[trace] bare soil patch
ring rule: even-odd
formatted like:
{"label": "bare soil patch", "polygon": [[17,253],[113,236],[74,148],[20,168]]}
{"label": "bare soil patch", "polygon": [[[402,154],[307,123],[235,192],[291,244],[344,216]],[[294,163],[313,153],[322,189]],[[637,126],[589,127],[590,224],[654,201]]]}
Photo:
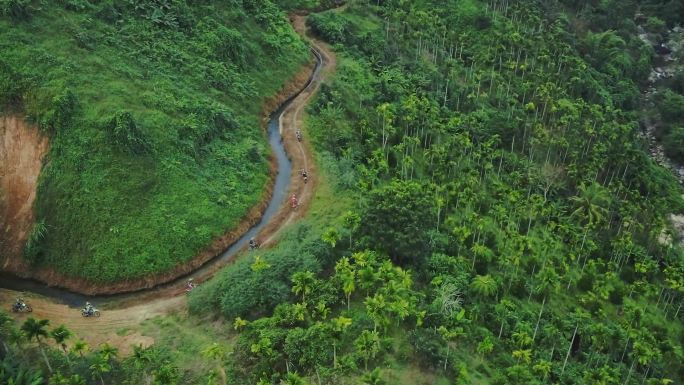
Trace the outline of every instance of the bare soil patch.
{"label": "bare soil patch", "polygon": [[22,118],[14,116],[0,117],[0,266],[3,270],[20,271],[26,268],[21,256],[34,222],[33,204],[35,199],[38,179],[45,155],[49,149],[48,139],[36,128],[25,124]]}

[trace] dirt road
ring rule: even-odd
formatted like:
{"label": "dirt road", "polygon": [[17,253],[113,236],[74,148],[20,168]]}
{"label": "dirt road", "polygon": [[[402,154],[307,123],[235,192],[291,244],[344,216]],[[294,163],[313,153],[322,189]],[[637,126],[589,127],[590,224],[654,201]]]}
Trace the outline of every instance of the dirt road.
{"label": "dirt road", "polygon": [[[16,296],[23,296],[32,306],[34,310],[32,314],[15,314],[17,321],[21,322],[30,316],[50,320],[52,326],[63,324],[92,347],[106,342],[120,349],[121,354],[127,355],[135,345],[141,344],[146,347],[155,341],[150,337],[144,336],[137,330],[141,322],[162,315],[187,312],[187,301],[183,287],[173,286],[157,290],[148,291],[132,297],[109,308],[104,308],[100,318],[83,318],[79,309],[58,303],[53,299],[41,297],[30,293],[20,293],[5,289],[0,289],[0,304],[10,305]],[[314,77],[310,85],[294,99],[281,116],[279,126],[285,148],[292,162],[292,181],[288,195],[296,194],[299,199],[299,208],[292,210],[287,201],[258,236],[262,241],[262,247],[273,246],[283,227],[304,215],[314,197],[317,182],[315,165],[310,145],[305,131],[302,141],[298,141],[295,134],[297,128],[302,129],[303,113],[304,108],[318,89],[322,81],[334,71],[336,64],[335,56],[328,46],[317,40],[311,39],[312,48],[322,63],[320,74]],[[296,31],[304,36],[308,35],[305,25],[306,16],[292,15],[291,21]],[[300,173],[302,169],[307,170],[309,177],[308,183],[304,183]],[[209,279],[215,270],[205,276],[195,278],[196,282]]]}

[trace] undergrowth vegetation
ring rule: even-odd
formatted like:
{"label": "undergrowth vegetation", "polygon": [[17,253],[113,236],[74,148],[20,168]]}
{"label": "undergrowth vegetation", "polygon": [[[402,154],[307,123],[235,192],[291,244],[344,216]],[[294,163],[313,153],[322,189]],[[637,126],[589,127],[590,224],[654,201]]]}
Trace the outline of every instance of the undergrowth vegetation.
{"label": "undergrowth vegetation", "polygon": [[33,236],[24,256],[35,265],[52,267],[69,276],[84,277],[97,282],[109,282],[163,272],[189,259],[219,235],[234,226],[261,198],[268,174],[268,150],[261,128],[260,104],[279,89],[309,58],[307,47],[290,27],[282,10],[269,1],[199,2],[171,1],[10,1],[0,1],[0,103],[5,114],[19,114],[40,127],[50,138],[50,152],[40,178],[36,208],[39,236]]}

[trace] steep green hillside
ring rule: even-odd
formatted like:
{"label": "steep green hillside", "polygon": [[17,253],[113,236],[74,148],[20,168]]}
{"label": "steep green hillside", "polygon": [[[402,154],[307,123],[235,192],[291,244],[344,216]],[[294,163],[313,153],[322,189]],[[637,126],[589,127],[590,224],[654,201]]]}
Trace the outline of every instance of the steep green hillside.
{"label": "steep green hillside", "polygon": [[37,206],[37,226],[25,255],[34,264],[54,267],[64,274],[108,282],[164,271],[187,260],[219,234],[233,226],[260,199],[267,177],[267,145],[260,127],[261,101],[276,92],[308,58],[308,50],[291,28],[283,12],[269,1],[90,1],[82,0],[46,1],[9,0],[0,2],[0,101],[5,114],[20,113],[41,127],[50,137],[52,147],[40,181]]}

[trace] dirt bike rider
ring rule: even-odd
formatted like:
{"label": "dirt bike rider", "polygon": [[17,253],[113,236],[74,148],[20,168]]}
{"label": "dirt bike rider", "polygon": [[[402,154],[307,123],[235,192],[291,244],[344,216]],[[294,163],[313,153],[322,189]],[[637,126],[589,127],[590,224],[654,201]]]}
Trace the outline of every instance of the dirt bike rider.
{"label": "dirt bike rider", "polygon": [[306,184],[308,181],[308,174],[306,170],[302,170],[301,174],[303,178],[304,183]]}
{"label": "dirt bike rider", "polygon": [[90,302],[86,302],[84,309],[85,313],[88,315],[92,315],[94,312],[94,308]]}
{"label": "dirt bike rider", "polygon": [[193,278],[189,278],[187,281],[186,286],[186,291],[190,291],[196,287],[196,286],[193,281]]}
{"label": "dirt bike rider", "polygon": [[249,249],[252,250],[257,249],[258,247],[258,245],[254,238],[252,237],[249,241]]}
{"label": "dirt bike rider", "polygon": [[296,132],[296,136],[298,141],[301,142],[302,138],[302,135],[301,130],[297,129]]}

